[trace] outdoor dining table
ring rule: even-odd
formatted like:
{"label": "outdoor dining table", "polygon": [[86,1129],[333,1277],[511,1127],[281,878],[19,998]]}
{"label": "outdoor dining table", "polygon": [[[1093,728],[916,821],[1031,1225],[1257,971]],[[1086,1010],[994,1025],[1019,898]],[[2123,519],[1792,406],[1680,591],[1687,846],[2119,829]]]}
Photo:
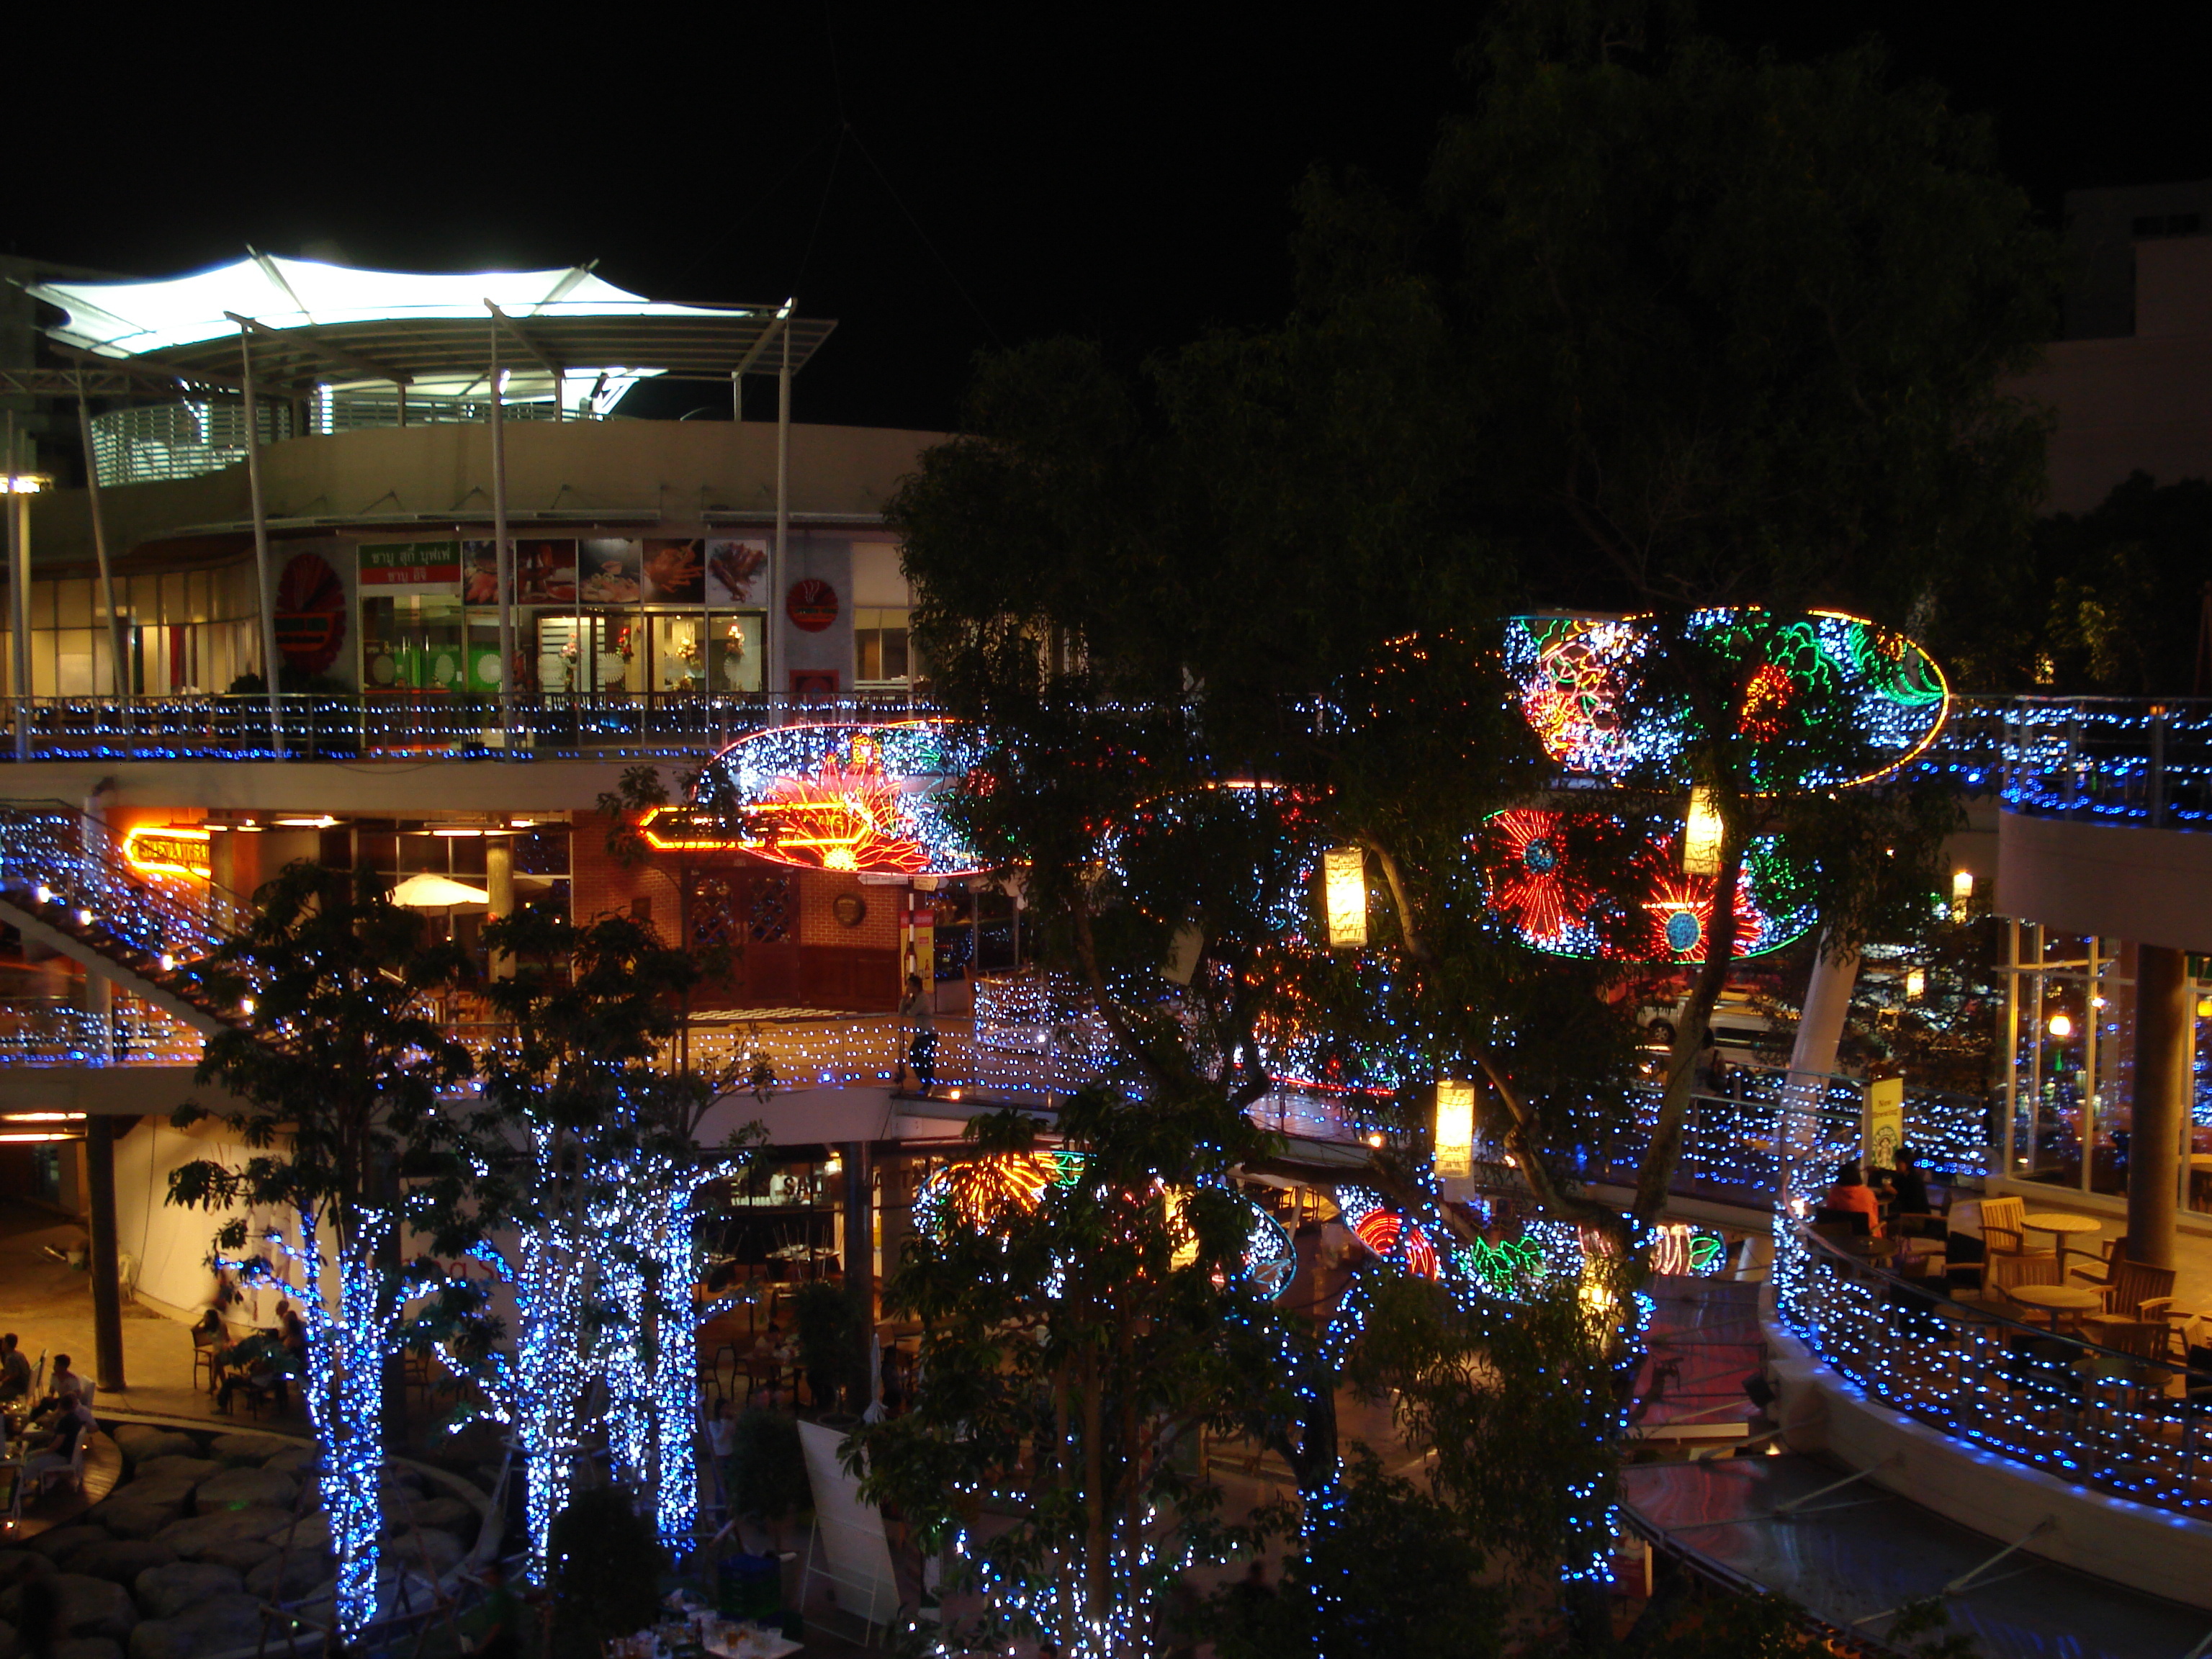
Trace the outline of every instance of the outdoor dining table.
{"label": "outdoor dining table", "polygon": [[2021,1227],[2026,1230],[2049,1232],[2059,1238],[2101,1232],[2103,1224],[2094,1218],[2063,1212],[2025,1212],[2021,1217]]}
{"label": "outdoor dining table", "polygon": [[2056,1334],[2062,1314],[2081,1315],[2102,1310],[2104,1299],[2101,1291],[2079,1285],[2030,1284],[2009,1285],[2004,1293],[2013,1300],[2047,1314],[2051,1329]]}

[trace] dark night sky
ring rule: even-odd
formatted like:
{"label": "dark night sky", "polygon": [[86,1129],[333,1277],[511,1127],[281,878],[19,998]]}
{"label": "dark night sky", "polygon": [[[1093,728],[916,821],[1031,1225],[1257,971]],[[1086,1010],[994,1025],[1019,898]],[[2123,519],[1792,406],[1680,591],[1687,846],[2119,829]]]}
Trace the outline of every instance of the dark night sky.
{"label": "dark night sky", "polygon": [[[1451,63],[1481,10],[1379,7],[1265,15],[1248,8],[896,8],[808,1],[773,22],[737,6],[696,14],[638,7],[636,30],[607,39],[619,12],[376,11],[346,38],[283,36],[304,15],[292,9],[226,33],[264,43],[242,100],[238,61],[180,33],[56,64],[29,82],[33,120],[17,125],[7,239],[15,252],[139,275],[167,274],[238,257],[242,246],[406,268],[559,264],[596,257],[609,279],[658,298],[764,301],[796,290],[805,312],[841,319],[840,331],[799,383],[799,418],[931,426],[951,421],[969,356],[981,344],[1064,331],[1095,334],[1133,351],[1173,343],[1210,325],[1262,323],[1285,303],[1289,192],[1311,162],[1355,163],[1401,189],[1416,180],[1439,118],[1467,98]],[[1804,54],[1881,33],[1904,74],[1948,86],[1958,107],[1994,116],[2006,165],[2051,212],[2066,187],[2212,175],[2212,128],[2182,4],[2116,4],[2072,17],[1968,0],[1911,3],[1734,3],[1706,4],[1707,23],[1732,40]]]}

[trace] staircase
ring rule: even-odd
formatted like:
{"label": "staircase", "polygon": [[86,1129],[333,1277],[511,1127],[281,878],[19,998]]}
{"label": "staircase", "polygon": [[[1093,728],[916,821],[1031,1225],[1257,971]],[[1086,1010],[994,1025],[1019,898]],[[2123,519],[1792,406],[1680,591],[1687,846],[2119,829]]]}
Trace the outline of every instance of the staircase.
{"label": "staircase", "polygon": [[0,919],[28,941],[60,953],[148,1005],[209,1036],[240,1024],[236,1010],[218,1007],[196,967],[246,920],[247,908],[236,896],[207,884],[163,883],[131,870],[107,827],[62,802],[0,803]]}

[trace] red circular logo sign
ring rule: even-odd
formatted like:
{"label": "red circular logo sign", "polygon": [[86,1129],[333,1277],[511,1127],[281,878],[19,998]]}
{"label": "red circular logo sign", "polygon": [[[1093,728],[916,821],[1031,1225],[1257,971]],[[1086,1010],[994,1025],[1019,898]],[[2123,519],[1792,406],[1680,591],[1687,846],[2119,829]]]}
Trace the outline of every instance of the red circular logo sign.
{"label": "red circular logo sign", "polygon": [[793,584],[787,596],[787,614],[793,625],[806,632],[820,632],[830,627],[836,619],[840,606],[836,591],[828,582],[817,578],[805,578]]}

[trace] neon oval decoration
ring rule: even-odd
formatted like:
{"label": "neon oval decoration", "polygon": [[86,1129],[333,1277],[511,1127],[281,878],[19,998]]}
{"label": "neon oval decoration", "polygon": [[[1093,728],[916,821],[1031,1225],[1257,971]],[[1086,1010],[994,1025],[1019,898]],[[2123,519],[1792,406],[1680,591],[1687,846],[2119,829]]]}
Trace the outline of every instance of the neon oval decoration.
{"label": "neon oval decoration", "polygon": [[[1893,630],[1839,612],[1817,611],[1786,620],[1754,609],[1716,609],[1693,613],[1687,621],[1690,636],[1747,672],[1733,734],[1754,738],[1753,773],[1761,770],[1759,750],[1768,746],[1778,761],[1793,748],[1784,738],[1820,734],[1856,747],[1875,765],[1852,776],[1811,774],[1799,781],[1837,788],[1872,781],[1908,763],[1933,741],[1948,714],[1948,690],[1941,670],[1922,646]],[[1569,771],[1619,780],[1639,769],[1659,771],[1686,784],[1679,760],[1688,739],[1683,716],[1663,708],[1638,706],[1633,687],[1636,665],[1649,655],[1656,641],[1646,617],[1518,617],[1507,620],[1505,663],[1519,687],[1522,713],[1552,759]]]}
{"label": "neon oval decoration", "polygon": [[709,762],[690,807],[653,809],[641,821],[641,833],[656,850],[732,850],[798,868],[896,875],[946,877],[974,874],[988,866],[946,817],[951,792],[973,767],[978,744],[970,729],[954,722],[921,720],[886,724],[839,723],[787,726],[756,732],[735,742]]}
{"label": "neon oval decoration", "polygon": [[[1702,963],[1712,919],[1717,880],[1680,872],[1680,822],[1662,817],[1643,825],[1617,815],[1516,808],[1492,815],[1476,839],[1492,909],[1528,947],[1561,957],[1685,965]],[[1803,896],[1804,873],[1789,857],[1778,836],[1756,836],[1747,849],[1735,896],[1736,938],[1732,960],[1766,954],[1802,938],[1817,919]],[[1591,869],[1587,845],[1595,834],[1641,839],[1642,844],[1626,857],[1625,890],[1611,890]]]}

